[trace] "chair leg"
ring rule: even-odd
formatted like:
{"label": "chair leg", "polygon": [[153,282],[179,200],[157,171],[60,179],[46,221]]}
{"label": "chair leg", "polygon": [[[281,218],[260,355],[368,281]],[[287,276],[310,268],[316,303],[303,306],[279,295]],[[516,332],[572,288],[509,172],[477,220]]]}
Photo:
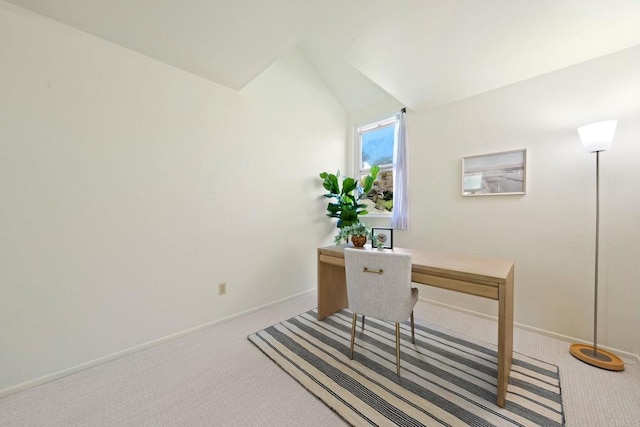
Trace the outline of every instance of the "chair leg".
{"label": "chair leg", "polygon": [[355,334],[357,319],[357,314],[353,312],[352,323],[351,339],[350,354],[350,359],[353,359],[354,348],[355,338]]}
{"label": "chair leg", "polygon": [[365,315],[362,315],[362,330],[364,330],[365,324]]}
{"label": "chair leg", "polygon": [[412,341],[413,344],[415,344],[415,329],[414,318],[414,314],[412,310],[411,315],[411,319],[410,317],[411,323]]}
{"label": "chair leg", "polygon": [[396,350],[397,370],[397,375],[400,376],[400,325],[397,321],[396,324]]}

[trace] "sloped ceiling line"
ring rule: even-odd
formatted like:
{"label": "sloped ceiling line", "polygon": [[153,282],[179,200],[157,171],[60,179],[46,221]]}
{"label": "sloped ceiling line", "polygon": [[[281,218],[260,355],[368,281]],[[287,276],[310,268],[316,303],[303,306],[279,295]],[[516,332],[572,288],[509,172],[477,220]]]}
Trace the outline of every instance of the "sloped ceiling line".
{"label": "sloped ceiling line", "polygon": [[140,1],[118,0],[8,0],[13,4],[198,75],[232,89],[239,90],[283,55],[299,47],[348,112],[390,96],[416,111],[458,100],[640,44],[640,0],[539,0],[324,0],[318,1],[282,0],[272,1],[168,0]]}

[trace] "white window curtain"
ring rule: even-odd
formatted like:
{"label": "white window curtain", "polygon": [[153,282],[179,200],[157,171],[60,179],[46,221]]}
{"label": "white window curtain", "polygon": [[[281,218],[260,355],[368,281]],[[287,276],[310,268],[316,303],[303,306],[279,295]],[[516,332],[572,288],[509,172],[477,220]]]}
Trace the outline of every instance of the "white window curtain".
{"label": "white window curtain", "polygon": [[407,185],[408,172],[407,169],[407,156],[406,147],[407,141],[406,118],[406,109],[403,108],[399,114],[398,126],[396,130],[397,134],[395,139],[396,145],[394,152],[395,153],[394,164],[394,183],[393,208],[391,222],[392,228],[402,230],[408,229],[408,208]]}

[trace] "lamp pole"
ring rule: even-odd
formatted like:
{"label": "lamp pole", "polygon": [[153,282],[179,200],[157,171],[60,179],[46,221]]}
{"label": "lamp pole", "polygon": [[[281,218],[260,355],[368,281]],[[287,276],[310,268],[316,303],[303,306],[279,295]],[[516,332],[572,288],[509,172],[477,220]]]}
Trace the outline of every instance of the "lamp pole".
{"label": "lamp pole", "polygon": [[624,363],[620,358],[612,353],[597,347],[598,319],[598,290],[599,268],[599,219],[600,215],[599,176],[599,152],[609,149],[611,144],[617,123],[615,120],[610,120],[579,127],[578,132],[586,151],[592,153],[596,153],[596,199],[595,256],[594,292],[593,341],[593,345],[576,344],[572,344],[570,348],[571,355],[586,363],[603,369],[610,370],[620,371],[624,369]]}
{"label": "lamp pole", "polygon": [[599,155],[600,151],[596,151],[596,211],[595,234],[595,271],[594,286],[595,290],[594,299],[594,327],[593,350],[593,357],[598,358],[597,343],[597,332],[598,300],[598,288],[599,266],[599,207],[600,203],[599,196]]}

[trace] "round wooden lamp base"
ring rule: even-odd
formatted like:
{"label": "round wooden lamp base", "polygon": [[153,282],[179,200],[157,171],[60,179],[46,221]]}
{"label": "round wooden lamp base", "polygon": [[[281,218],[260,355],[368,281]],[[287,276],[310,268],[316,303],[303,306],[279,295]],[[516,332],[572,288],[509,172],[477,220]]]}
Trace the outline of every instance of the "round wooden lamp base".
{"label": "round wooden lamp base", "polygon": [[570,348],[571,355],[588,364],[607,370],[620,371],[624,370],[624,362],[617,356],[612,353],[598,348],[596,353],[592,345],[574,344]]}

